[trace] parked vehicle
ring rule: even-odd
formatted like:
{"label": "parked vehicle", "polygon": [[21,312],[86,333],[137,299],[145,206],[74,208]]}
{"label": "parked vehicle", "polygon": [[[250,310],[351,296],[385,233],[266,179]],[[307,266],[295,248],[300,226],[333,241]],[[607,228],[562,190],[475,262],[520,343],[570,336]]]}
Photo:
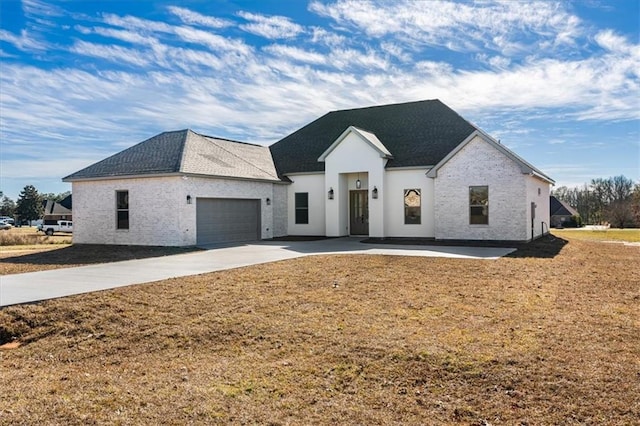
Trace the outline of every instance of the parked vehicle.
{"label": "parked vehicle", "polygon": [[67,221],[61,220],[54,224],[43,224],[38,226],[38,231],[43,231],[46,235],[51,236],[56,232],[67,233],[72,233],[73,229],[72,221]]}
{"label": "parked vehicle", "polygon": [[5,221],[0,221],[0,230],[8,230],[12,228],[12,225],[9,223]]}
{"label": "parked vehicle", "polygon": [[8,216],[0,216],[0,222],[5,222],[13,226],[15,226],[15,222],[14,219]]}

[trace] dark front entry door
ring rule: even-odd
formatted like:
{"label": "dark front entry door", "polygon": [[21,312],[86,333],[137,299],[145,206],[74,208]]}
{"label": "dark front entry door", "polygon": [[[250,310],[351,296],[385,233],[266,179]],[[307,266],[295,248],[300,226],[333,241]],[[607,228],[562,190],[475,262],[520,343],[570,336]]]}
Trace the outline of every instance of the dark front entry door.
{"label": "dark front entry door", "polygon": [[350,191],[350,235],[369,235],[369,222],[368,199],[368,190],[356,190],[354,191]]}

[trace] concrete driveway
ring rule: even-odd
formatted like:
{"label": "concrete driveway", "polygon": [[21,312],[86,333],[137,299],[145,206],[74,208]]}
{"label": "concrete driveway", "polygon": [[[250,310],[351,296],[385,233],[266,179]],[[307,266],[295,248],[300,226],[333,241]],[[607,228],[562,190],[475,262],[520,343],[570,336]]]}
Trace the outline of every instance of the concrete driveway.
{"label": "concrete driveway", "polygon": [[337,254],[370,254],[477,259],[496,259],[516,250],[511,248],[492,248],[390,245],[363,244],[359,238],[336,238],[316,241],[299,241],[293,242],[271,241],[258,242],[239,245],[206,247],[208,250],[176,255],[46,271],[0,276],[0,306],[5,306],[32,302],[113,288],[211,272],[312,255]]}

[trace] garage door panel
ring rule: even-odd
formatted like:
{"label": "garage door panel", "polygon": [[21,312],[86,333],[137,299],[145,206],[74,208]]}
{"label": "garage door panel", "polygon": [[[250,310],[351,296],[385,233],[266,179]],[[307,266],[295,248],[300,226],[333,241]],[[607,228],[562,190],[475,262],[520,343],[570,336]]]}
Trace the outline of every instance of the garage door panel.
{"label": "garage door panel", "polygon": [[260,200],[242,199],[219,199],[197,198],[197,244],[210,244],[259,240],[260,228]]}

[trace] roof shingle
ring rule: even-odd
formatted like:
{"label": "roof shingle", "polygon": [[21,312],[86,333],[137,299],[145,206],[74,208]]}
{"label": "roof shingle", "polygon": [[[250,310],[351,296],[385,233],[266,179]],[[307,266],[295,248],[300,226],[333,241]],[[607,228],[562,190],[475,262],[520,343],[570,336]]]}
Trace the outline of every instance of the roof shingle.
{"label": "roof shingle", "polygon": [[436,164],[476,129],[475,127],[439,100],[421,101],[336,111],[326,114],[272,145],[270,149],[280,176],[292,173],[324,171],[324,163],[317,160],[348,127],[353,126],[374,133],[393,156],[386,165],[390,167],[431,166]]}
{"label": "roof shingle", "polygon": [[83,169],[64,178],[65,181],[100,178],[109,178],[161,174],[184,173],[226,177],[269,180],[279,180],[268,147],[204,136],[187,129],[185,130],[164,132]]}

